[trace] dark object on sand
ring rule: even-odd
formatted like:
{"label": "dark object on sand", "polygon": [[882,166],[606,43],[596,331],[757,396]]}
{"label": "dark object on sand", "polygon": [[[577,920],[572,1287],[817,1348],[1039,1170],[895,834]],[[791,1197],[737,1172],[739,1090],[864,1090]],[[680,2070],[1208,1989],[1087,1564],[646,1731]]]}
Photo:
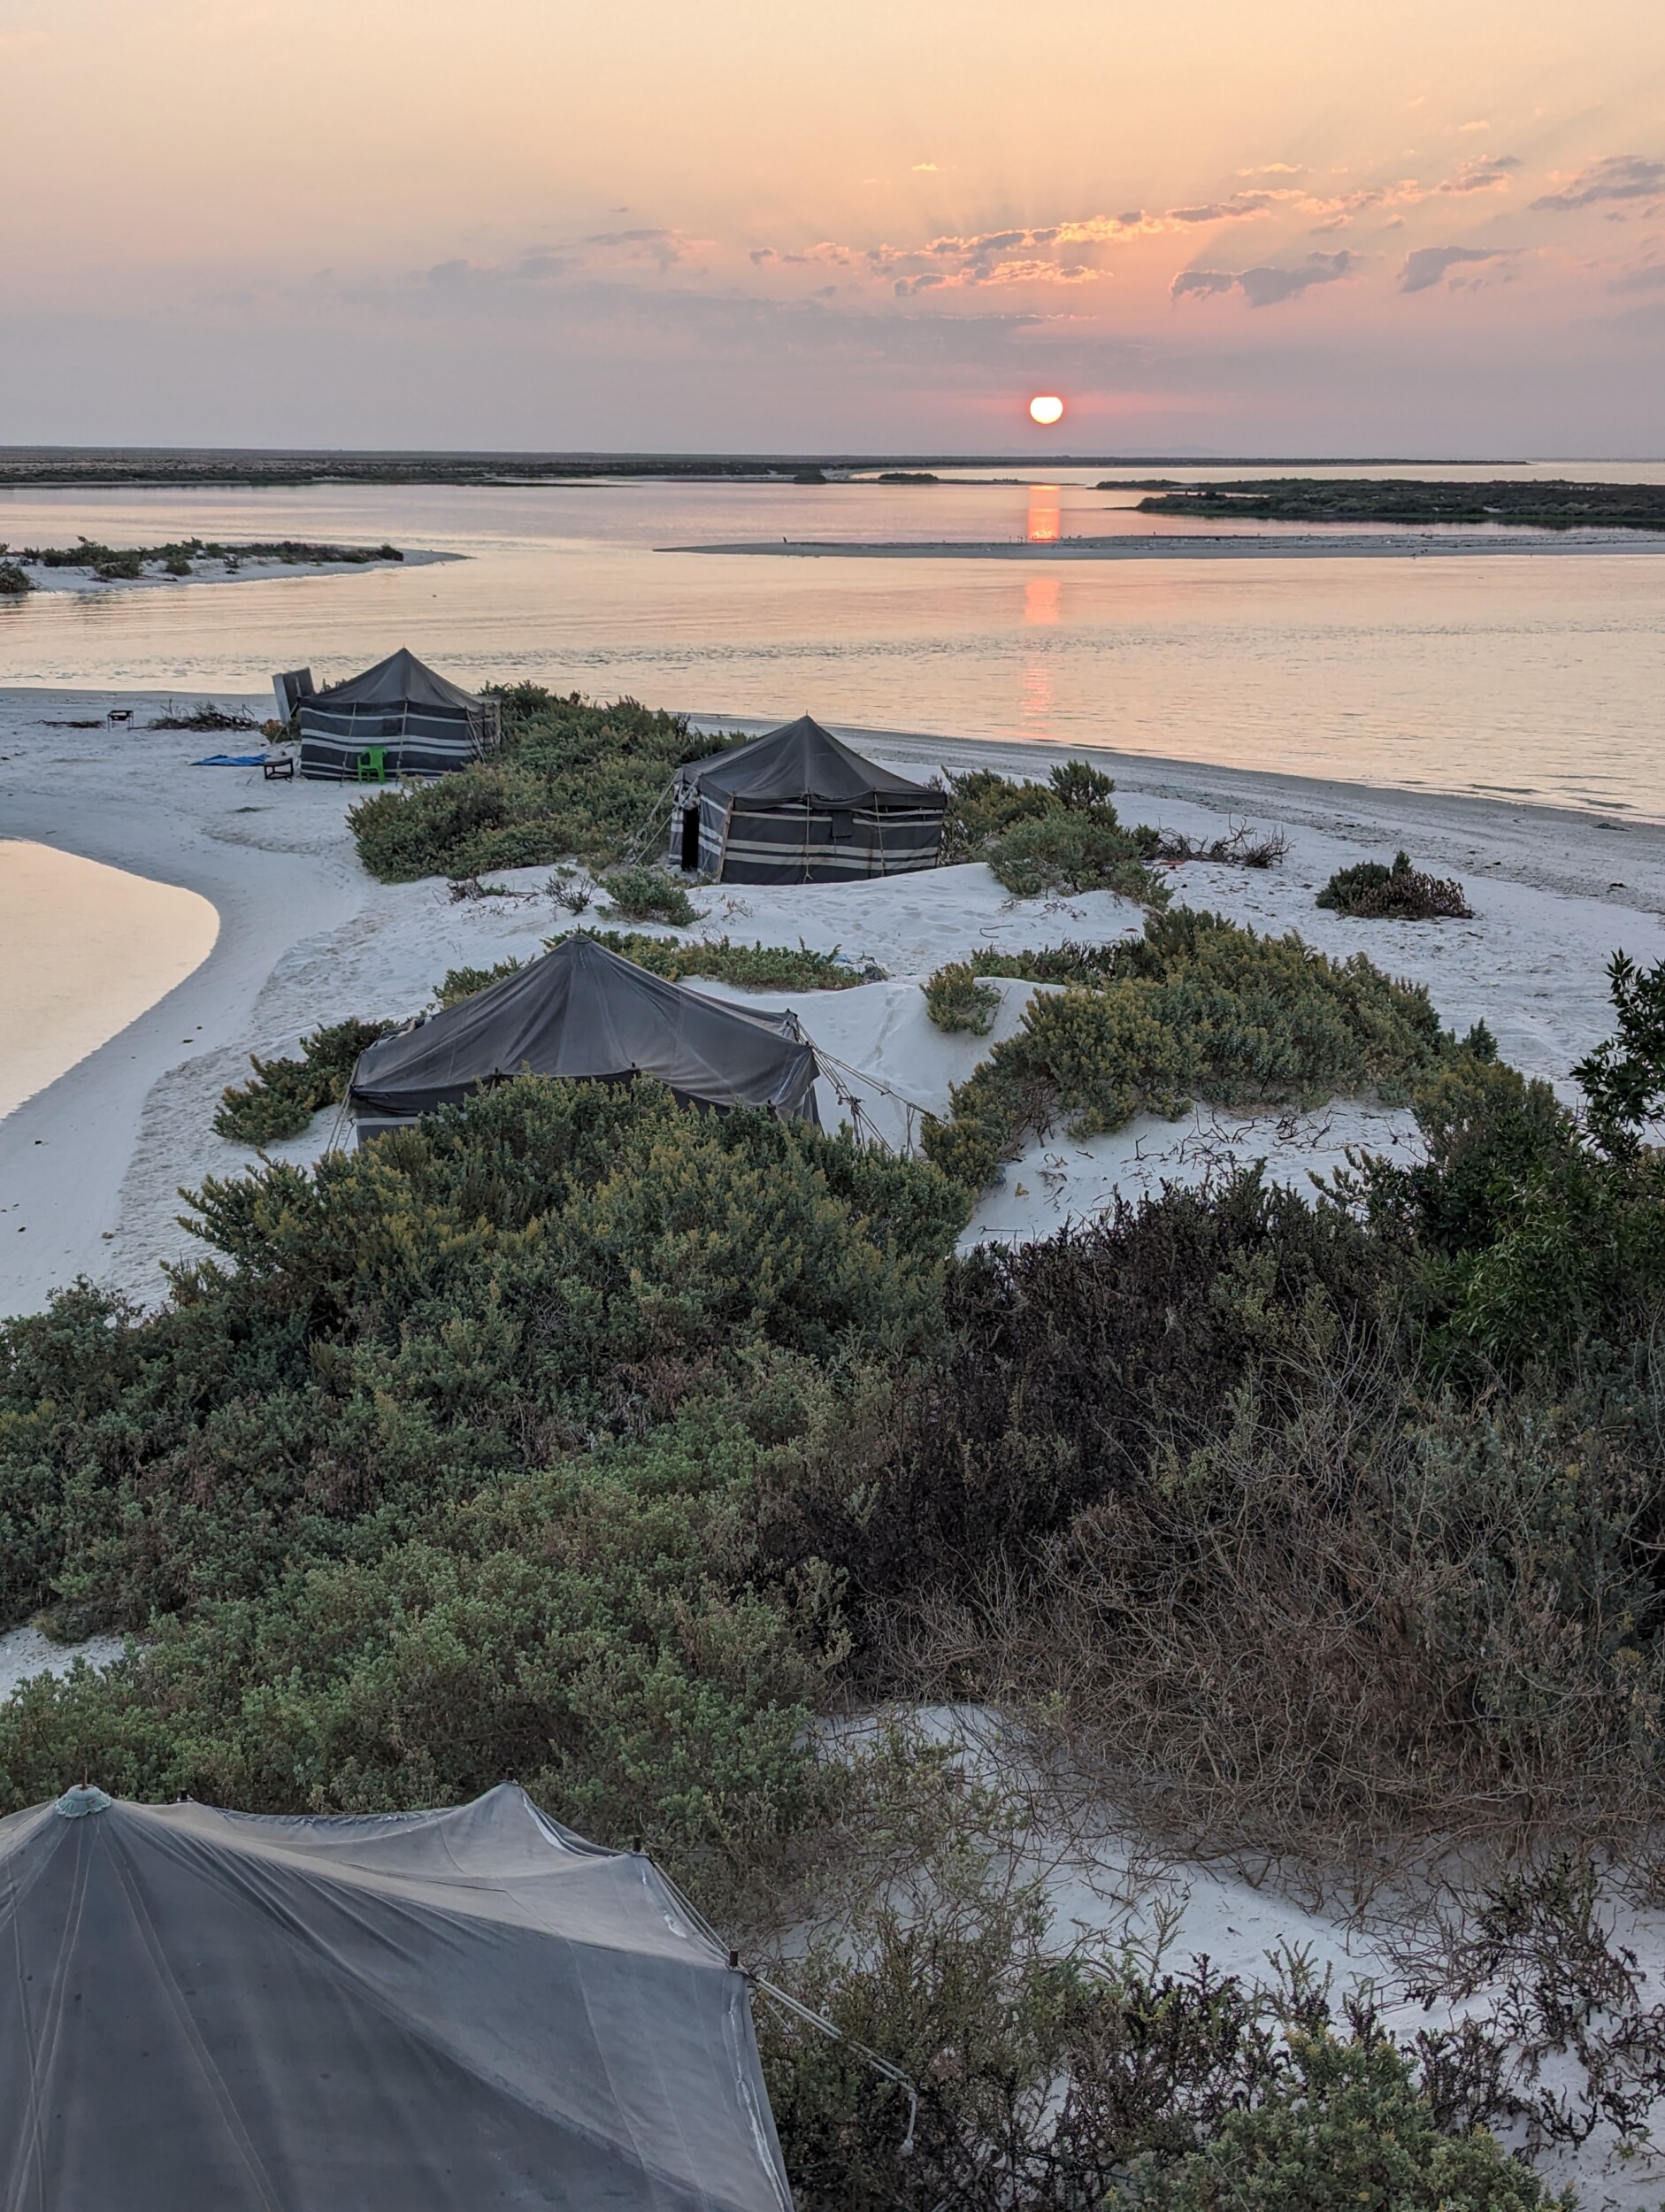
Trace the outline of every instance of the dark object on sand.
{"label": "dark object on sand", "polygon": [[429,778],[462,769],[497,747],[501,731],[499,703],[464,690],[423,664],[405,648],[357,677],[299,699],[296,710],[301,740],[301,775],[309,780],[358,780],[359,764],[372,747],[383,753],[385,772],[389,776]]}
{"label": "dark object on sand", "polygon": [[195,1804],[131,1804],[85,1786],[0,1823],[12,1970],[0,1999],[0,2116],[13,2201],[68,2212],[176,2212],[184,2206],[319,2212],[478,2212],[480,2207],[618,2206],[620,2212],[785,2212],[790,2201],[756,2053],[745,1975],[644,1854],[599,1849],[549,1818],[508,1784],[455,1809],[374,1816],[256,1816]]}
{"label": "dark object on sand", "polygon": [[729,1005],[649,973],[579,932],[562,941],[553,951],[435,1016],[419,1020],[371,1046],[358,1061],[349,1094],[362,1143],[383,1132],[523,1073],[622,1083],[641,1074],[664,1082],[680,1100],[720,1110],[745,1104],[816,1122],[817,1059],[794,1016]]}
{"label": "dark object on sand", "polygon": [[674,783],[668,861],[730,882],[786,883],[853,880],[935,866],[940,859],[947,795],[869,761],[806,716],[766,735],[682,767]]}
{"label": "dark object on sand", "polygon": [[168,710],[159,716],[152,718],[148,726],[154,730],[182,731],[199,734],[257,729],[260,726],[256,718],[242,709],[223,710],[209,704],[203,704],[184,714],[178,713],[170,703]]}
{"label": "dark object on sand", "polygon": [[1316,906],[1357,918],[1469,918],[1472,917],[1462,884],[1454,879],[1439,879],[1413,869],[1408,855],[1400,850],[1390,867],[1369,861],[1335,873],[1316,897]]}

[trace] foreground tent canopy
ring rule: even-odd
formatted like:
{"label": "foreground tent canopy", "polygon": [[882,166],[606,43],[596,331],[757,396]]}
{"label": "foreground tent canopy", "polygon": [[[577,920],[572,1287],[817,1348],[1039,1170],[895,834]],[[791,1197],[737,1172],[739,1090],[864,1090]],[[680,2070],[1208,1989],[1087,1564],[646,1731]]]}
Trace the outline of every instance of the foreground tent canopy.
{"label": "foreground tent canopy", "polygon": [[932,867],[939,860],[947,795],[869,761],[806,716],[753,741],[682,766],[673,789],[669,860],[731,882],[840,881]]}
{"label": "foreground tent canopy", "polygon": [[618,1082],[643,1074],[658,1079],[684,1101],[722,1110],[745,1104],[818,1121],[814,1088],[818,1062],[794,1015],[734,1007],[652,975],[579,933],[527,966],[446,1010],[378,1041],[360,1056],[349,1093],[360,1141],[521,1073]]}
{"label": "foreground tent canopy", "polygon": [[598,1850],[545,1816],[508,1784],[457,1809],[377,1816],[258,1817],[196,1805],[133,1805],[89,1787],[0,1821],[0,1910],[11,1968],[0,1990],[0,2127],[9,2205],[87,2212],[484,2212],[487,2207],[633,2212],[790,2212],[790,2200],[758,2062],[744,1978],[645,1855]]}
{"label": "foreground tent canopy", "polygon": [[403,648],[357,678],[299,696],[300,766],[303,778],[353,781],[371,749],[381,749],[386,774],[432,777],[464,767],[496,746],[501,733],[498,703],[462,690]]}

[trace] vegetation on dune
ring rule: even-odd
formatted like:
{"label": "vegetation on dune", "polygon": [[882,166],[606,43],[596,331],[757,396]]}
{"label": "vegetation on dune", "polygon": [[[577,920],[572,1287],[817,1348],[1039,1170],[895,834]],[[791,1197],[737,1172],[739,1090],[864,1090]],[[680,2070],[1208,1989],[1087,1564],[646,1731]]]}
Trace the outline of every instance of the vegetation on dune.
{"label": "vegetation on dune", "polygon": [[652,921],[679,928],[691,927],[702,918],[691,901],[684,886],[663,869],[637,864],[608,871],[600,879],[611,904],[604,910],[611,918],[637,921]]}
{"label": "vegetation on dune", "polygon": [[134,580],[142,578],[148,567],[159,567],[167,574],[177,577],[191,574],[195,562],[207,560],[234,569],[246,560],[274,561],[288,565],[365,565],[403,561],[403,552],[390,544],[367,548],[294,541],[226,543],[194,538],[152,546],[118,549],[81,536],[73,547],[24,548],[17,558],[50,569],[83,569],[102,580]]}
{"label": "vegetation on dune", "polygon": [[802,2212],[936,2212],[943,2206],[1045,2212],[1160,2206],[1176,2212],[1323,2212],[1362,2203],[1403,2212],[1500,2212],[1557,2204],[1485,2125],[1535,2118],[1512,2078],[1553,2039],[1547,2006],[1524,1990],[1516,2038],[1491,2044],[1494,2077],[1465,2082],[1437,2034],[1396,2039],[1363,2003],[1338,2001],[1316,1977],[1288,1962],[1268,1987],[1197,1964],[1170,1973],[1087,1944],[1062,1958],[1046,1944],[1036,1891],[997,1889],[985,1866],[947,1863],[932,1891],[883,1908],[861,1925],[859,1942],[820,1947],[799,1968],[799,1982],[853,2043],[896,2054],[919,2087],[911,2157],[896,2157],[903,2101],[898,2090],[867,2075],[858,2051],[761,2007],[760,2039],[771,2098]]}
{"label": "vegetation on dune", "polygon": [[[1665,2027],[1560,1845],[1622,1851],[1653,1831],[1665,1775],[1665,1398],[1655,1353],[1665,1275],[1665,964],[1613,964],[1614,1036],[1581,1064],[1577,1112],[1372,966],[1171,909],[1120,943],[974,955],[925,987],[933,1018],[982,1034],[992,977],[1051,982],[926,1134],[927,1160],[901,1160],[763,1113],[701,1114],[661,1089],[520,1079],[310,1170],[269,1163],[207,1186],[190,1203],[203,1250],[149,1315],[82,1281],[0,1331],[0,1607],[61,1635],[133,1631],[116,1667],[37,1679],[0,1709],[0,1801],[27,1805],[88,1772],[115,1791],[300,1812],[454,1801],[513,1773],[554,1813],[605,1842],[642,1835],[704,1907],[758,1939],[811,1924],[775,1976],[908,2073],[919,2096],[913,2156],[897,2156],[907,2099],[842,2044],[764,2010],[759,2034],[797,2201],[831,2212],[1382,2205],[1538,2208],[1543,2190],[1484,2130],[1506,2124],[1528,2151],[1601,2124],[1640,2141],[1665,2064]],[[916,1745],[857,1751],[824,1717],[894,1702],[989,1703],[1023,1724],[1029,1771],[1110,1775],[1143,1817],[1185,1842],[1375,1873],[1398,1851],[1531,1849],[1535,1869],[1502,1878],[1439,1990],[1492,2009],[1397,2039],[1293,1964],[1267,1988],[1072,1943],[1014,1870],[1034,1836],[988,1774]],[[1063,1118],[1086,1131],[1189,1099],[1298,1103],[1364,1087],[1413,1102],[1427,1155],[1408,1167],[1370,1158],[1308,1197],[1246,1175],[1127,1205],[1040,1243],[955,1254],[974,1190],[1026,1133]],[[511,757],[359,817],[393,872],[541,825],[563,852],[622,843],[687,734],[671,718],[537,695],[515,704]],[[1139,841],[1078,763],[1040,787],[958,780],[954,833],[986,853],[1017,836]],[[375,1025],[341,1023],[226,1095],[226,1133],[272,1141],[340,1094]],[[832,956],[636,934],[599,939],[664,972],[795,989],[856,980]],[[542,810],[489,823],[450,790],[505,787]],[[515,971],[513,961],[447,975],[442,1003]]]}
{"label": "vegetation on dune", "polygon": [[[681,941],[635,933],[593,930],[587,933],[603,947],[673,982],[713,978],[745,988],[772,991],[842,990],[880,978],[856,969],[837,954],[814,951],[800,944],[795,948],[733,943],[728,937]],[[573,931],[545,941],[551,949],[579,932]]]}
{"label": "vegetation on dune", "polygon": [[344,1101],[354,1069],[362,1052],[396,1025],[389,1022],[366,1022],[355,1018],[321,1027],[303,1039],[301,1058],[249,1056],[255,1076],[244,1084],[226,1088],[212,1123],[218,1134],[233,1141],[258,1146],[301,1135],[317,1111]]}
{"label": "vegetation on dune", "polygon": [[[1226,1106],[1312,1105],[1336,1093],[1373,1090],[1399,1098],[1454,1045],[1443,1033],[1424,989],[1391,981],[1362,957],[1335,963],[1292,936],[1266,939],[1205,911],[1183,909],[1148,917],[1143,936],[1113,945],[1098,976],[1068,977],[1069,956],[1034,956],[1032,966],[1065,970],[1066,988],[1034,996],[1017,1033],[1000,1044],[951,1096],[951,1115],[925,1128],[925,1154],[968,1189],[980,1190],[1007,1159],[1063,1118],[1077,1137],[1110,1133],[1141,1111],[1178,1115],[1193,1097]],[[925,987],[932,1008],[976,1002],[971,975],[948,969]],[[1026,973],[1026,955],[1001,958],[998,972]],[[978,972],[997,972],[986,957]]]}
{"label": "vegetation on dune", "polygon": [[644,827],[681,763],[722,749],[725,741],[692,734],[685,718],[648,710],[627,699],[603,706],[526,683],[502,690],[503,741],[490,759],[406,791],[383,790],[357,805],[349,818],[363,865],[381,881],[410,881],[434,873],[464,879],[491,869],[555,864],[572,856],[602,864],[618,860]]}
{"label": "vegetation on dune", "polygon": [[1385,479],[1292,479],[1179,485],[1166,480],[1106,481],[1097,488],[1145,490],[1139,511],[1212,520],[1246,518],[1316,523],[1391,523],[1414,525],[1504,525],[1546,530],[1584,528],[1665,530],[1665,485],[1579,482],[1569,480],[1447,482]]}
{"label": "vegetation on dune", "polygon": [[1415,919],[1472,918],[1462,885],[1454,879],[1436,878],[1413,868],[1408,855],[1401,850],[1390,866],[1369,861],[1335,872],[1316,896],[1316,906],[1354,918]]}
{"label": "vegetation on dune", "polygon": [[1114,781],[1086,762],[1072,759],[1054,766],[1046,783],[1019,783],[988,771],[972,771],[942,780],[948,796],[942,852],[945,862],[983,857],[1004,887],[1018,897],[1108,888],[1150,905],[1166,903],[1169,890],[1145,864],[1161,846],[1161,833],[1146,828],[1124,829],[1113,803]]}
{"label": "vegetation on dune", "polygon": [[5,557],[8,549],[4,543],[0,543],[0,596],[21,596],[34,590],[35,586],[25,569],[16,559]]}

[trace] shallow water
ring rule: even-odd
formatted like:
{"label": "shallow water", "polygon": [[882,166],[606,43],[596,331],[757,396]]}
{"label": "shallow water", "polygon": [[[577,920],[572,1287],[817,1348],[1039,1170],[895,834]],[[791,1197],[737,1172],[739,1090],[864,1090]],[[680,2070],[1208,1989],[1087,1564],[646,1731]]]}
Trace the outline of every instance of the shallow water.
{"label": "shallow water", "polygon": [[0,840],[0,1114],[7,1114],[144,1013],[191,973],[211,952],[219,933],[219,916],[211,902],[196,894],[30,841]]}
{"label": "shallow water", "polygon": [[[17,544],[65,542],[79,533],[115,543],[291,536],[441,549],[466,559],[376,572],[65,595],[0,603],[0,682],[248,691],[279,668],[311,664],[321,680],[352,672],[403,641],[464,680],[531,676],[554,685],[707,712],[818,716],[871,727],[1112,747],[1129,751],[1665,818],[1659,703],[1665,695],[1665,554],[1152,562],[780,561],[656,549],[742,539],[1025,539],[1032,543],[1127,528],[1185,535],[1188,526],[1135,516],[1131,495],[1096,492],[1096,472],[1070,472],[1049,485],[966,478],[933,486],[620,484],[493,489],[374,488],[271,492],[0,493],[0,537]],[[1661,480],[1665,465],[1387,471],[1445,476],[1561,473]]]}

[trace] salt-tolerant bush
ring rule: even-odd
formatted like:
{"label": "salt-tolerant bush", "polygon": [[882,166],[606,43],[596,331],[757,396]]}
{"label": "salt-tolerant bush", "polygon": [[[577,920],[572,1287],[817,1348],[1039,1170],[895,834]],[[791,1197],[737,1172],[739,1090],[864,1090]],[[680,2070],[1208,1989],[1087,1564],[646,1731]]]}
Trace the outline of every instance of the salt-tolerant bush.
{"label": "salt-tolerant bush", "polygon": [[[677,982],[710,977],[746,988],[772,991],[846,989],[879,978],[878,971],[864,974],[834,952],[824,953],[803,947],[760,946],[732,942],[728,937],[694,941],[670,940],[637,933],[592,930],[587,933],[597,943],[656,974]],[[579,932],[569,932],[545,941],[551,949]]]}
{"label": "salt-tolerant bush", "polygon": [[574,856],[602,864],[618,860],[644,827],[682,762],[721,749],[726,740],[694,735],[684,718],[648,710],[628,699],[604,705],[521,684],[501,693],[503,728],[501,748],[490,759],[406,791],[380,791],[355,806],[349,818],[364,865],[383,881],[404,881],[432,874],[465,876],[495,868],[549,864]]}
{"label": "salt-tolerant bush", "polygon": [[654,921],[675,927],[690,927],[702,918],[682,885],[661,870],[637,865],[610,870],[601,878],[602,885],[611,902],[607,913],[630,920]]}
{"label": "salt-tolerant bush", "polygon": [[233,1141],[258,1146],[302,1134],[316,1112],[343,1101],[359,1056],[395,1025],[350,1018],[322,1028],[302,1039],[302,1057],[265,1059],[251,1055],[254,1079],[244,1084],[226,1088],[212,1123],[217,1133]]}
{"label": "salt-tolerant bush", "polygon": [[1391,866],[1368,861],[1334,873],[1316,898],[1316,906],[1359,918],[1469,918],[1472,915],[1461,884],[1454,879],[1439,879],[1413,869],[1408,854],[1400,850]]}
{"label": "salt-tolerant bush", "polygon": [[1389,1100],[1408,1097],[1409,1082],[1449,1048],[1424,990],[1392,981],[1361,957],[1335,963],[1292,936],[1267,939],[1204,912],[1184,910],[1150,917],[1143,937],[1115,946],[1104,980],[1034,997],[1017,1034],[1002,1042],[951,1097],[951,1117],[926,1126],[924,1148],[944,1171],[980,1188],[1003,1158],[1063,1116],[1078,1136],[1112,1132],[1141,1110],[1176,1114],[1194,1096],[1228,1106],[1310,1105],[1339,1091],[1376,1090]]}
{"label": "salt-tolerant bush", "polygon": [[947,964],[921,986],[930,1019],[939,1028],[949,1033],[987,1034],[1001,1003],[1000,994],[988,984],[978,979],[978,972],[968,961]]}
{"label": "salt-tolerant bush", "polygon": [[1062,807],[1047,814],[1020,821],[986,850],[986,857],[999,883],[1016,896],[1029,897],[1105,889],[1152,906],[1166,904],[1170,890],[1145,864],[1138,840],[1111,823]]}

